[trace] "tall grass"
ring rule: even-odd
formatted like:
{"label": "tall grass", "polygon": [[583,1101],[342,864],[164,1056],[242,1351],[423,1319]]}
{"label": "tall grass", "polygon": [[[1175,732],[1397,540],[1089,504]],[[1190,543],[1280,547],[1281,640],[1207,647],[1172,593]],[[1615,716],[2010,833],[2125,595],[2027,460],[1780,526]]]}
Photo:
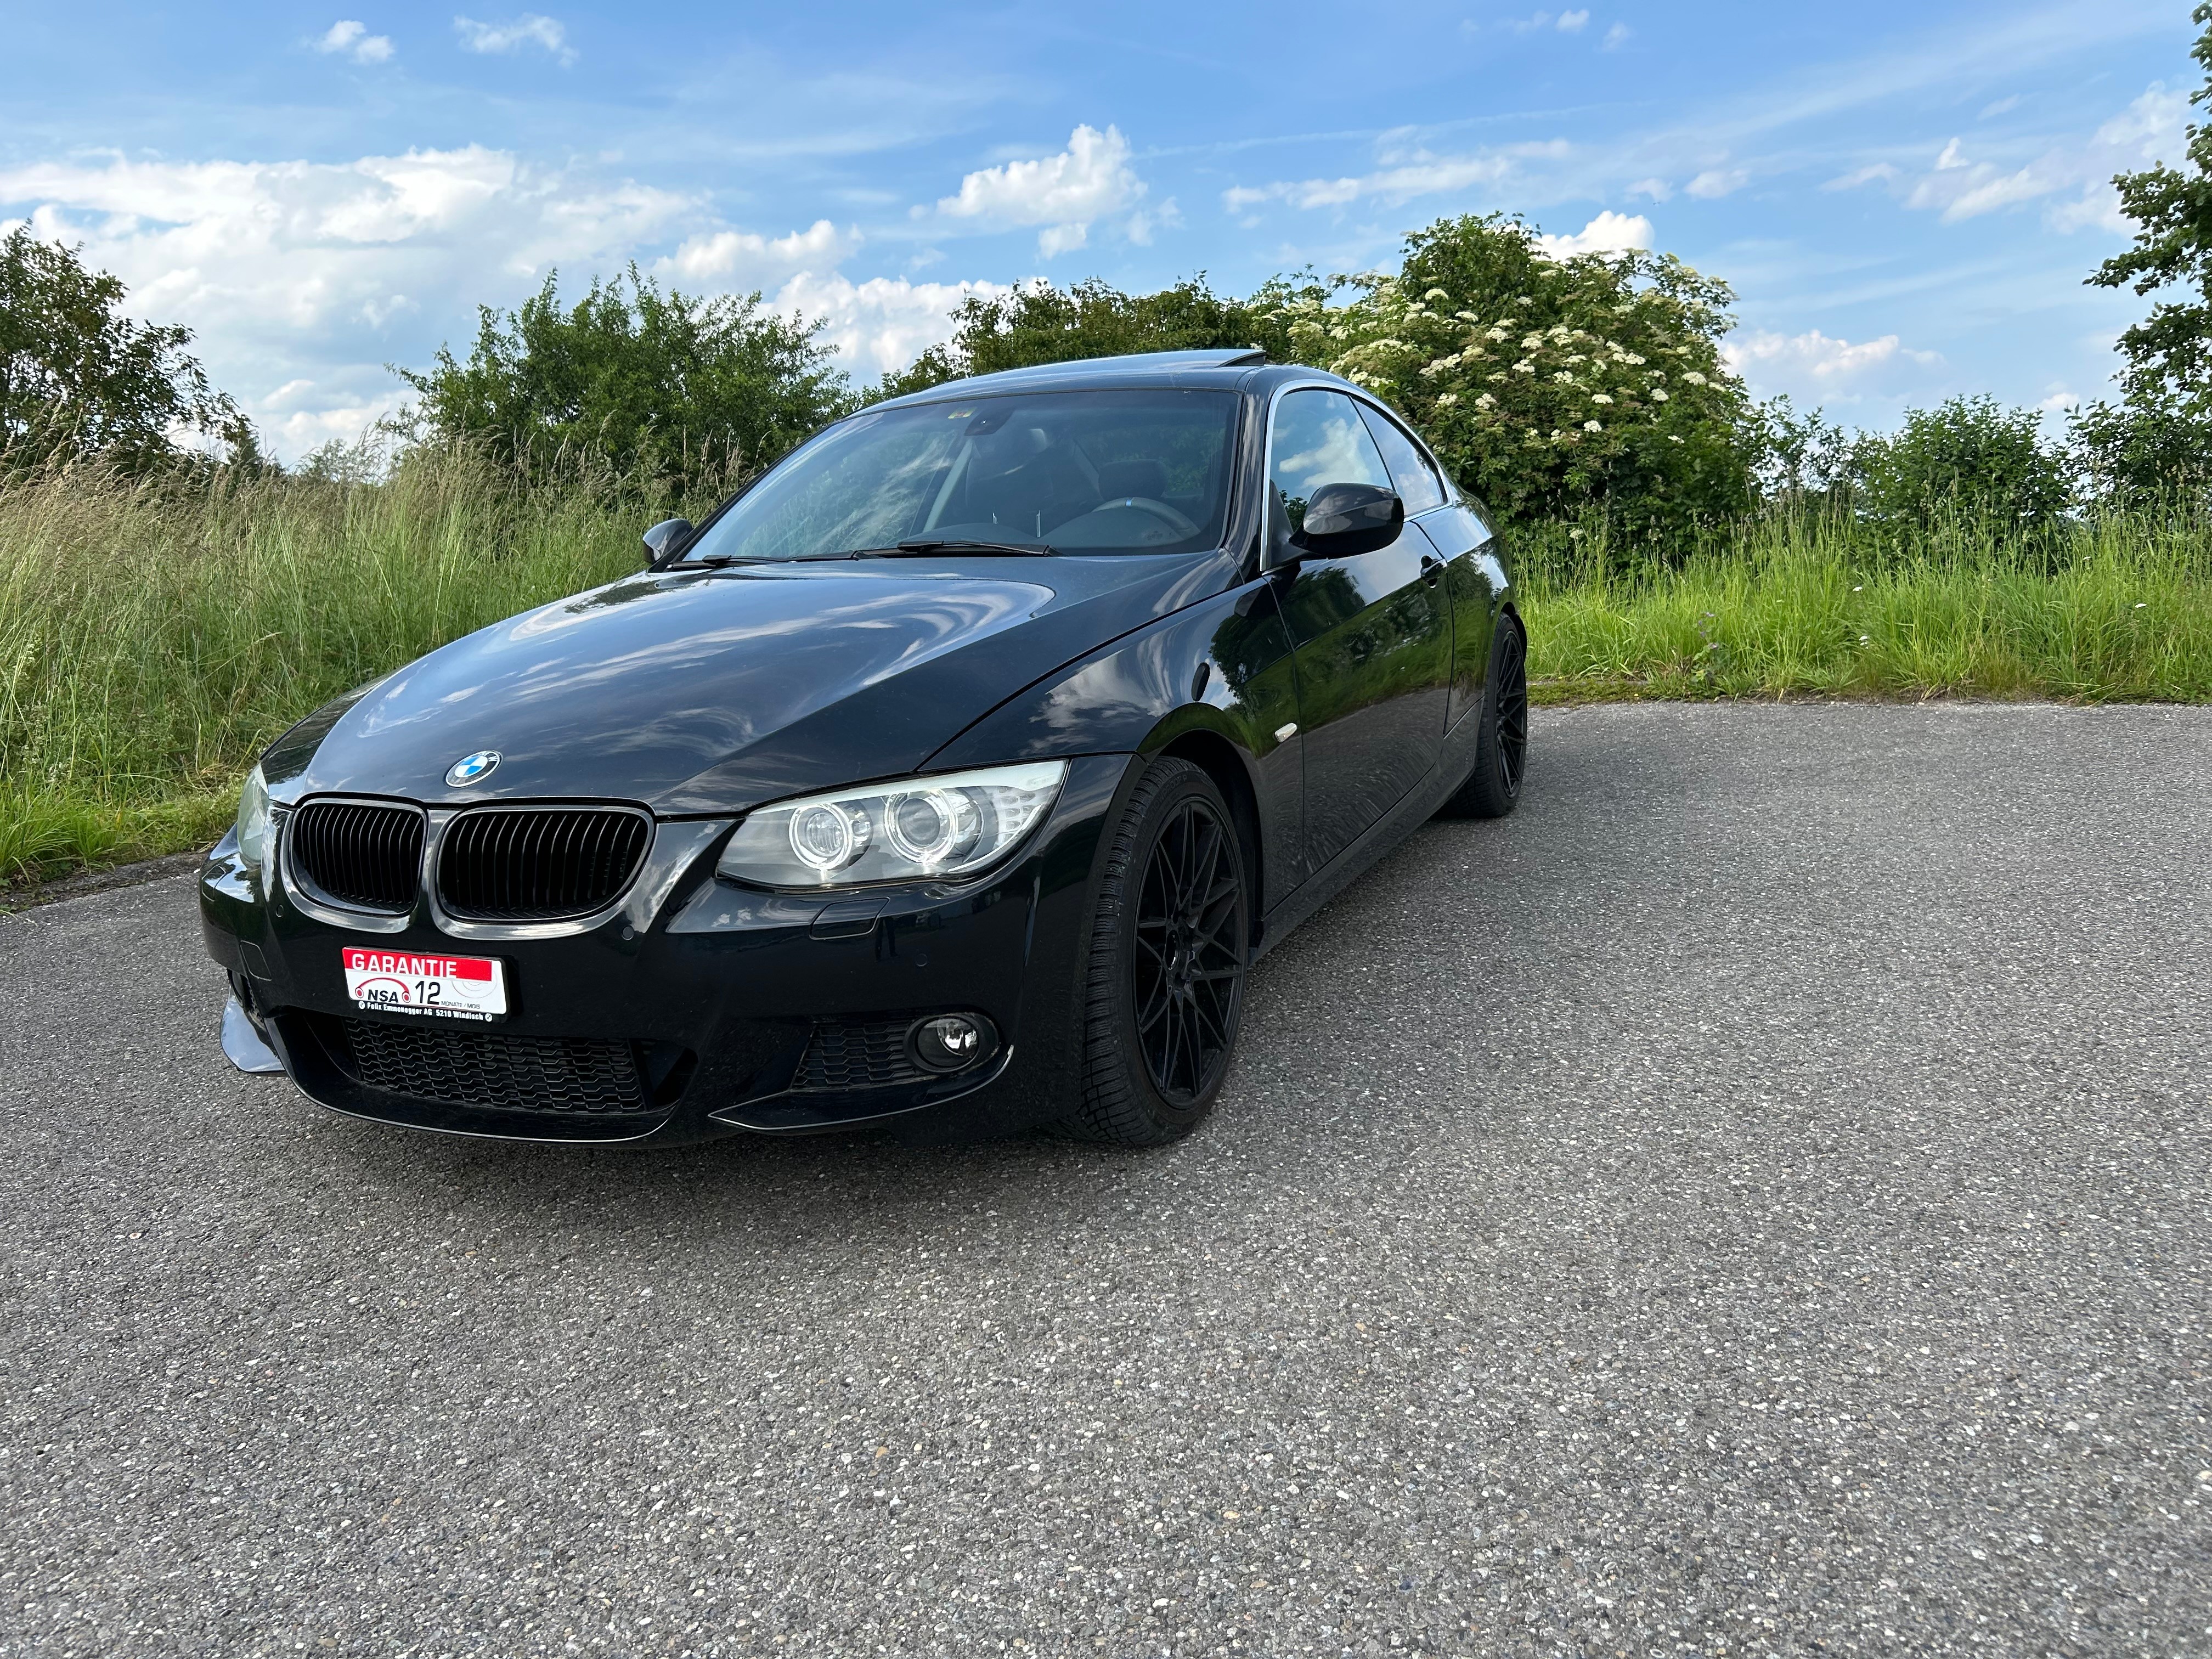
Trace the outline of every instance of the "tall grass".
{"label": "tall grass", "polygon": [[[76,868],[207,844],[232,815],[239,777],[268,738],[329,697],[500,617],[635,569],[641,526],[673,508],[613,489],[604,477],[532,488],[466,452],[418,452],[380,483],[274,477],[139,484],[86,470],[0,485],[0,887]],[[1523,538],[1525,604],[1540,697],[1927,695],[2212,701],[2212,526],[2186,515],[2084,523],[2025,550],[1967,527],[1942,528],[1905,548],[1873,543],[1852,525],[1800,513],[1751,521],[1710,541],[1678,568],[1649,565],[1599,536]]]}
{"label": "tall grass", "polygon": [[590,489],[530,489],[466,452],[416,453],[384,483],[345,483],[275,477],[223,479],[212,489],[121,479],[83,468],[0,487],[0,884],[78,866],[204,844],[231,815],[239,777],[267,739],[325,699],[439,645],[522,609],[635,568],[642,509],[612,510]]}
{"label": "tall grass", "polygon": [[1541,698],[1836,696],[1892,698],[1955,695],[1979,697],[2185,702],[2212,700],[2212,523],[2187,510],[2167,514],[2087,520],[2026,544],[2005,540],[1972,523],[1942,525],[1904,545],[1871,538],[1860,527],[1816,514],[1787,514],[1745,521],[1672,567],[1640,567],[1593,536],[1587,549],[1553,538],[1530,562],[1528,611],[1534,691]]}

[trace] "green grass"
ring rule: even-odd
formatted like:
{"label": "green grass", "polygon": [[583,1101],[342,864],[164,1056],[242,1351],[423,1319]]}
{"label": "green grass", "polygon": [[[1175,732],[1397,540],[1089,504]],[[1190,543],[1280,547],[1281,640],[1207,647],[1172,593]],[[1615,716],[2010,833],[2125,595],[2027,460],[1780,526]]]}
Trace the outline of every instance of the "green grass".
{"label": "green grass", "polygon": [[1550,702],[1638,696],[1673,698],[1826,696],[1917,699],[1937,696],[2089,701],[2212,701],[2212,526],[2115,520],[2074,528],[2048,545],[2021,551],[1970,534],[1939,533],[1905,550],[1882,549],[1845,530],[1803,520],[1756,521],[1675,569],[1621,576],[1604,573],[1601,554],[1532,586],[1526,605],[1534,695]]}
{"label": "green grass", "polygon": [[[266,477],[202,492],[130,484],[87,471],[0,487],[0,890],[86,868],[208,845],[231,817],[239,777],[269,738],[331,696],[501,617],[635,568],[638,531],[659,511],[586,490],[526,489],[465,454],[419,454],[382,485]],[[2080,529],[2030,556],[1966,534],[1942,534],[1905,553],[1878,550],[1850,530],[1802,518],[1754,522],[1707,547],[1680,569],[1618,572],[1600,544],[1551,538],[1532,550],[1523,593],[1539,696],[1553,701],[1628,696],[2049,697],[2079,700],[2212,701],[2212,529],[2201,523],[2113,521]]]}
{"label": "green grass", "polygon": [[529,606],[634,569],[646,509],[611,510],[585,493],[523,489],[466,454],[419,455],[390,483],[375,486],[267,477],[198,494],[137,485],[82,471],[0,488],[0,886],[210,843],[231,814],[240,776],[268,739],[325,700],[442,643]]}

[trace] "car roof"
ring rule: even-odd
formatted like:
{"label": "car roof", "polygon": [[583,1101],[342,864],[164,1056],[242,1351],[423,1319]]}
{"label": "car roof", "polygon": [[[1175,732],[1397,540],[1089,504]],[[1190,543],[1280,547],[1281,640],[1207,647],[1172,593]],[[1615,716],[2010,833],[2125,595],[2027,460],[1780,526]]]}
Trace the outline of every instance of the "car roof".
{"label": "car roof", "polygon": [[1260,377],[1255,372],[1273,368],[1273,380],[1288,372],[1333,380],[1338,378],[1321,371],[1270,364],[1263,349],[1250,348],[1153,352],[1040,364],[947,382],[872,406],[880,409],[1005,392],[1159,386],[1239,388]]}

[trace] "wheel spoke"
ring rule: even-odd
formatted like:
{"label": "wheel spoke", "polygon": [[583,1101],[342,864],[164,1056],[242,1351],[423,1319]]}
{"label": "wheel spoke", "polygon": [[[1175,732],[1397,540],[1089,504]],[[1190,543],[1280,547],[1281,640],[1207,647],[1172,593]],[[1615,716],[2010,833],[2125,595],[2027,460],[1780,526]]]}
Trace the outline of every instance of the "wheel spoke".
{"label": "wheel spoke", "polygon": [[1211,1030],[1214,1042],[1218,1048],[1225,1049],[1228,1044],[1228,1036],[1224,1023],[1195,998],[1190,1005],[1197,1019]]}
{"label": "wheel spoke", "polygon": [[1187,803],[1178,812],[1174,825],[1172,868],[1166,896],[1177,906],[1188,879],[1188,872],[1194,854],[1193,841],[1195,831],[1195,811]]}
{"label": "wheel spoke", "polygon": [[1226,1064],[1246,963],[1238,925],[1243,888],[1231,826],[1208,801],[1187,797],[1176,805],[1157,836],[1136,888],[1129,973],[1138,1048],[1161,1097],[1177,1106],[1196,1100]]}
{"label": "wheel spoke", "polygon": [[1204,827],[1196,857],[1193,860],[1186,884],[1178,896],[1186,913],[1203,904],[1203,899],[1194,896],[1204,893],[1210,886],[1218,868],[1222,847],[1222,838],[1218,826],[1210,822]]}
{"label": "wheel spoke", "polygon": [[1146,1006],[1149,1012],[1140,1012],[1138,1022],[1138,1028],[1140,1034],[1150,1031],[1158,1024],[1164,1014],[1173,1007],[1175,998],[1164,991],[1147,1001]]}
{"label": "wheel spoke", "polygon": [[1243,956],[1233,942],[1214,938],[1203,941],[1194,955],[1194,968],[1217,962],[1225,967],[1225,971],[1240,971],[1243,964]]}
{"label": "wheel spoke", "polygon": [[1194,1096],[1204,1084],[1206,1069],[1206,1050],[1200,1023],[1200,1012],[1194,1000],[1184,1002],[1186,1043],[1185,1053],[1188,1072],[1188,1091]]}
{"label": "wheel spoke", "polygon": [[1196,930],[1209,942],[1216,939],[1226,929],[1233,930],[1237,889],[1232,884],[1227,892],[1211,902],[1200,915]]}

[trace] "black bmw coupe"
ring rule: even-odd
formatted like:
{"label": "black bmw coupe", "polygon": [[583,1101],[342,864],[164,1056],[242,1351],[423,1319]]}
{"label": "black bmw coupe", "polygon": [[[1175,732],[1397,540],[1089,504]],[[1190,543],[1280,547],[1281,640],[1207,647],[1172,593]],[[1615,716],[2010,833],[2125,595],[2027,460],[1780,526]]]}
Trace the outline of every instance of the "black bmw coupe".
{"label": "black bmw coupe", "polygon": [[814,436],[699,526],[672,520],[647,532],[643,571],[461,639],[313,713],[267,750],[200,882],[206,944],[230,978],[223,1046],[242,1070],[277,1072],[337,1111],[432,1130],[538,1140],[670,1143],[736,1132],[793,1133],[897,1121],[938,1135],[1039,1126],[1134,1146],[1172,1140],[1205,1115],[1231,1063],[1250,964],[1432,813],[1496,817],[1516,805],[1526,750],[1525,635],[1492,525],[1399,419],[1352,383],[1246,353],[1202,350],[1087,362],[984,376],[872,406]]}

